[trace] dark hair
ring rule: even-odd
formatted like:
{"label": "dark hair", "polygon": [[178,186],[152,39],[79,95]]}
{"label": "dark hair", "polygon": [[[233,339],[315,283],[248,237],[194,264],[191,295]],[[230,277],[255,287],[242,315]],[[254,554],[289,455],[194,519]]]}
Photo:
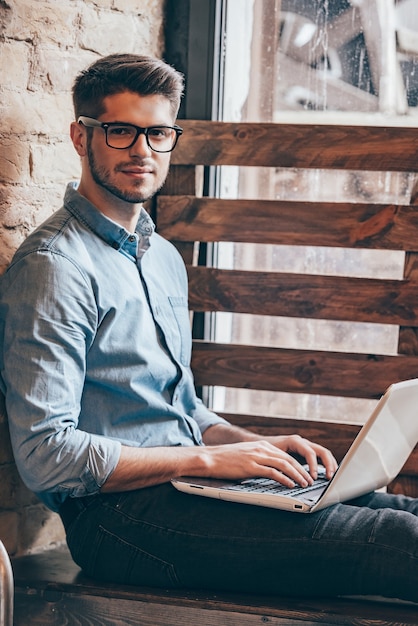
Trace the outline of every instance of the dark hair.
{"label": "dark hair", "polygon": [[133,54],[112,54],[96,61],[78,75],[74,82],[72,93],[76,120],[80,114],[96,118],[105,112],[103,100],[108,96],[128,91],[144,96],[151,95],[162,95],[170,101],[174,117],[177,115],[184,86],[183,76],[172,67],[163,61],[152,57]]}

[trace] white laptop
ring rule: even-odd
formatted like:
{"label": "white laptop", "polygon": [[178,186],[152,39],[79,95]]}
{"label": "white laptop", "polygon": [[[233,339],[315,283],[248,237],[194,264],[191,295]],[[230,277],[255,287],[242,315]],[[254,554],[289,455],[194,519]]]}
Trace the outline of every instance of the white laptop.
{"label": "white laptop", "polygon": [[292,488],[284,487],[275,481],[259,478],[235,481],[187,477],[178,477],[171,481],[174,487],[186,493],[231,501],[306,513],[314,512],[339,502],[343,502],[388,485],[398,474],[418,441],[418,379],[412,379],[391,385],[376,406],[372,414],[362,428],[330,481],[320,475],[313,485],[304,489],[300,487]]}

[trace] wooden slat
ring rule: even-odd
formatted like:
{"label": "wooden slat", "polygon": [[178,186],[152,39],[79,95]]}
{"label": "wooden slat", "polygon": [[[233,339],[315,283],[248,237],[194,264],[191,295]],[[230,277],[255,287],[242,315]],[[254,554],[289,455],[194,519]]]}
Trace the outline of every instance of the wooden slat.
{"label": "wooden slat", "polygon": [[406,494],[411,497],[418,498],[418,481],[417,470],[415,470],[414,475],[404,475],[402,471],[397,478],[388,485],[388,491],[392,493],[405,495]]}
{"label": "wooden slat", "polygon": [[402,380],[418,377],[418,356],[390,356],[286,349],[230,344],[219,344],[195,340],[193,344],[192,368],[197,385],[211,385],[250,389],[304,393],[361,398],[379,398],[390,384]]}
{"label": "wooden slat", "polygon": [[[174,197],[179,193],[183,194],[186,193],[193,196],[201,195],[202,191],[202,178],[200,168],[188,164],[177,166],[170,171],[163,188],[165,193],[170,197]],[[184,239],[175,243],[186,264],[192,264],[195,260],[197,254],[199,243],[199,239],[189,240]],[[160,216],[158,202],[158,195],[154,200],[156,207],[155,222],[159,224]]]}
{"label": "wooden slat", "polygon": [[216,242],[222,241],[314,246],[334,246],[352,248],[372,248],[414,251],[418,249],[418,207],[392,205],[282,201],[203,198],[183,196],[158,196],[157,219],[159,233],[170,240]]}
{"label": "wooden slat", "polygon": [[174,591],[167,600],[157,592],[146,594],[137,591],[136,599],[117,599],[104,595],[74,594],[64,591],[59,595],[45,601],[41,594],[34,594],[29,587],[25,596],[23,590],[18,590],[18,604],[14,626],[60,626],[64,624],[93,624],[97,626],[194,626],[258,626],[263,623],[272,626],[292,626],[296,624],[332,626],[399,626],[416,625],[416,607],[391,601],[383,603],[377,603],[367,599],[331,598],[276,597],[214,593],[198,591],[187,594]]}
{"label": "wooden slat", "polygon": [[411,327],[401,326],[399,330],[398,353],[408,355],[418,355],[418,327]]}
{"label": "wooden slat", "polygon": [[298,623],[347,626],[351,624],[389,626],[416,624],[416,607],[391,601],[379,603],[369,599],[284,597],[276,596],[231,593],[218,591],[144,588],[131,585],[116,585],[89,579],[79,573],[79,569],[72,561],[67,551],[56,549],[43,553],[22,557],[13,561],[15,576],[15,626],[60,626],[64,624],[93,624],[97,626],[191,626],[255,626],[266,623],[272,626],[289,625]]}
{"label": "wooden slat", "polygon": [[184,129],[184,133],[172,155],[172,164],[231,165],[312,168],[328,168],[379,171],[418,171],[417,147],[418,141],[418,128],[406,127],[339,126],[302,124],[262,123],[234,123],[182,120],[181,124]]}
{"label": "wooden slat", "polygon": [[199,242],[185,241],[187,242],[177,241],[171,241],[181,255],[185,264],[191,266],[197,263],[198,256],[199,252]]}
{"label": "wooden slat", "polygon": [[[401,354],[418,355],[418,329],[410,326],[401,325],[399,330],[398,351]],[[418,253],[410,251],[405,255],[404,268],[404,278],[410,280],[414,281],[418,280]],[[411,205],[414,210],[418,210],[418,179],[416,179],[411,194]]]}
{"label": "wooden slat", "polygon": [[265,315],[381,323],[418,325],[418,286],[407,281],[370,279],[335,276],[309,275],[269,272],[254,272],[189,266],[189,305],[193,311],[217,311]]}
{"label": "wooden slat", "polygon": [[194,196],[198,196],[201,195],[201,182],[198,170],[194,165],[189,163],[184,165],[179,165],[171,169],[162,189],[163,192],[169,196],[175,196],[179,194],[190,194]]}
{"label": "wooden slat", "polygon": [[284,417],[271,417],[220,412],[219,414],[233,424],[265,436],[274,436],[298,434],[312,441],[314,441],[330,449],[340,462],[362,426],[358,424],[349,424],[342,422],[319,421]]}
{"label": "wooden slat", "polygon": [[[320,420],[312,420],[282,417],[272,417],[248,415],[221,412],[220,414],[231,423],[266,436],[288,435],[297,434],[316,442],[332,450],[338,461],[342,459],[361,428],[359,424]],[[418,445],[403,467],[401,473],[404,478],[418,475]]]}

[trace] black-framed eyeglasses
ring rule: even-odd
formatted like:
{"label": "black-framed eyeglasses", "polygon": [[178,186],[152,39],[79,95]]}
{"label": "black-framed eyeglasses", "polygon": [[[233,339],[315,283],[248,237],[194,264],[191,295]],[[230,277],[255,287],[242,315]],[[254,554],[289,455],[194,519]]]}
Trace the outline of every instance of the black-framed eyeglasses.
{"label": "black-framed eyeglasses", "polygon": [[101,128],[105,131],[106,143],[110,148],[123,150],[132,147],[137,140],[140,134],[144,134],[149,148],[156,152],[163,153],[171,152],[176,146],[179,136],[183,133],[183,129],[177,125],[171,126],[167,126],[163,125],[147,127],[140,127],[132,124],[120,122],[101,122],[93,118],[85,116],[79,116],[77,121],[87,127],[97,128]]}

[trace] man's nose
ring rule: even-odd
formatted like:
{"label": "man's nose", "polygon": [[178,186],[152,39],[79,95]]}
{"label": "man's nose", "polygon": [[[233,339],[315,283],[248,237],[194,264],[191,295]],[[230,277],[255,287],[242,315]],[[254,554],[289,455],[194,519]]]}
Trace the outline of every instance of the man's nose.
{"label": "man's nose", "polygon": [[146,136],[144,131],[139,133],[139,134],[134,144],[130,148],[130,154],[136,154],[142,156],[148,156],[152,151],[148,144]]}

